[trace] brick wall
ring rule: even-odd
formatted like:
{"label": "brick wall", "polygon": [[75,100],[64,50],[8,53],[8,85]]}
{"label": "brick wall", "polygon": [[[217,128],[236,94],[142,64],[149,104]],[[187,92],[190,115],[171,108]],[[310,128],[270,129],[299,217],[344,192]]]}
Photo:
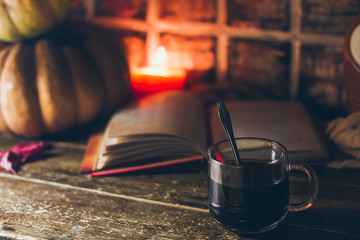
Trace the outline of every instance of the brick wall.
{"label": "brick wall", "polygon": [[119,38],[126,44],[129,63],[132,68],[147,64],[157,46],[165,46],[168,52],[169,61],[173,66],[186,68],[189,73],[187,88],[203,97],[206,101],[213,102],[216,96],[243,99],[299,99],[309,106],[319,106],[324,109],[336,109],[344,107],[344,87],[342,59],[342,49],[345,32],[353,18],[360,12],[360,0],[195,0],[87,0],[84,10],[84,17],[117,31]]}

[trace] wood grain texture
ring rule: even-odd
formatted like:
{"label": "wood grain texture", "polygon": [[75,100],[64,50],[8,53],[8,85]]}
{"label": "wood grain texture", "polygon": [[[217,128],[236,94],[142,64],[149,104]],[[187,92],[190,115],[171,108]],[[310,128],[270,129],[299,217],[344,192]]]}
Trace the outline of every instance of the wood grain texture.
{"label": "wood grain texture", "polygon": [[[224,229],[211,219],[207,207],[207,182],[206,171],[190,172],[172,172],[110,176],[98,178],[90,178],[79,174],[81,160],[85,150],[85,144],[78,140],[65,142],[52,140],[52,149],[47,150],[43,155],[24,164],[15,176],[0,169],[0,236],[6,239],[296,239],[360,239],[360,230],[357,223],[360,216],[360,170],[334,170],[323,167],[315,167],[319,180],[319,191],[318,198],[310,209],[303,212],[291,212],[277,229],[257,236],[239,236],[234,233]],[[292,201],[298,201],[306,197],[306,177],[295,172],[290,179]],[[20,142],[29,140],[4,136],[0,136],[0,150],[5,150]]]}

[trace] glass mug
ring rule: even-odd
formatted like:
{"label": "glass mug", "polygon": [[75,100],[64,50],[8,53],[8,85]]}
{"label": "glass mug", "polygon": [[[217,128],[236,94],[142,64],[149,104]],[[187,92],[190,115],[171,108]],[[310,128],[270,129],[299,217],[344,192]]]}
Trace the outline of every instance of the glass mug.
{"label": "glass mug", "polygon": [[[235,165],[233,154],[229,142],[225,140],[210,146],[208,150],[208,191],[209,211],[212,218],[226,228],[240,233],[249,234],[261,233],[275,228],[285,217],[289,211],[301,211],[310,207],[317,196],[318,186],[317,177],[315,171],[308,165],[301,163],[289,163],[286,148],[281,144],[271,140],[258,138],[236,138],[236,142],[239,152],[241,160],[240,166]],[[296,204],[290,203],[289,196],[289,172],[293,170],[299,170],[305,172],[308,177],[310,184],[310,190],[309,195],[306,201]]]}

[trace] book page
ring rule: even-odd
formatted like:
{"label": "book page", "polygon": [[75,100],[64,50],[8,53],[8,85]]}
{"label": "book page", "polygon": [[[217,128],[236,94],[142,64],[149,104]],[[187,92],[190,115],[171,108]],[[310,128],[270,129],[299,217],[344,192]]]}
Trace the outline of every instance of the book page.
{"label": "book page", "polygon": [[133,136],[138,136],[139,140],[143,136],[152,136],[170,135],[189,140],[193,143],[193,148],[197,148],[199,153],[206,151],[206,132],[203,106],[201,101],[189,93],[181,91],[167,91],[144,98],[138,102],[119,110],[110,121],[105,132],[104,146],[109,145],[118,144],[126,140],[126,137]]}
{"label": "book page", "polygon": [[[231,116],[235,137],[256,137],[265,138],[277,141],[285,146],[290,153],[302,152],[302,156],[311,157],[303,153],[306,152],[315,157],[326,157],[325,151],[311,119],[306,110],[301,103],[293,101],[243,101],[239,102],[231,102],[225,103]],[[212,142],[216,142],[227,139],[217,114],[217,109],[216,106],[211,109],[211,118]]]}

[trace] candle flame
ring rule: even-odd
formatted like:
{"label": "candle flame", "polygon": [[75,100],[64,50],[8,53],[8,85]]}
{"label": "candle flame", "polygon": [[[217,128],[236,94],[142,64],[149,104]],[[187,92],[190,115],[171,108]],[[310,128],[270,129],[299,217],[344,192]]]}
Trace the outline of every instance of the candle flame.
{"label": "candle flame", "polygon": [[176,68],[169,68],[169,65],[167,63],[167,52],[163,46],[159,46],[154,57],[150,61],[150,66],[139,68],[133,69],[131,77],[131,84],[134,91],[137,96],[142,97],[154,93],[167,90],[183,90],[186,78],[186,72],[184,69]]}
{"label": "candle flame", "polygon": [[[186,73],[185,73],[184,69],[174,68],[169,68],[167,62],[167,53],[165,47],[161,46],[159,46],[156,51],[155,55],[150,61],[150,66],[141,68],[137,68],[133,71],[134,75],[139,74],[144,74],[150,76],[157,76],[166,77],[173,76],[171,77],[177,76],[181,76],[179,77],[185,78]],[[148,82],[152,79],[147,79]],[[157,81],[159,81],[158,78]]]}
{"label": "candle flame", "polygon": [[167,53],[165,47],[161,46],[160,45],[157,49],[156,53],[154,58],[151,59],[151,62],[152,66],[166,67],[167,65]]}

